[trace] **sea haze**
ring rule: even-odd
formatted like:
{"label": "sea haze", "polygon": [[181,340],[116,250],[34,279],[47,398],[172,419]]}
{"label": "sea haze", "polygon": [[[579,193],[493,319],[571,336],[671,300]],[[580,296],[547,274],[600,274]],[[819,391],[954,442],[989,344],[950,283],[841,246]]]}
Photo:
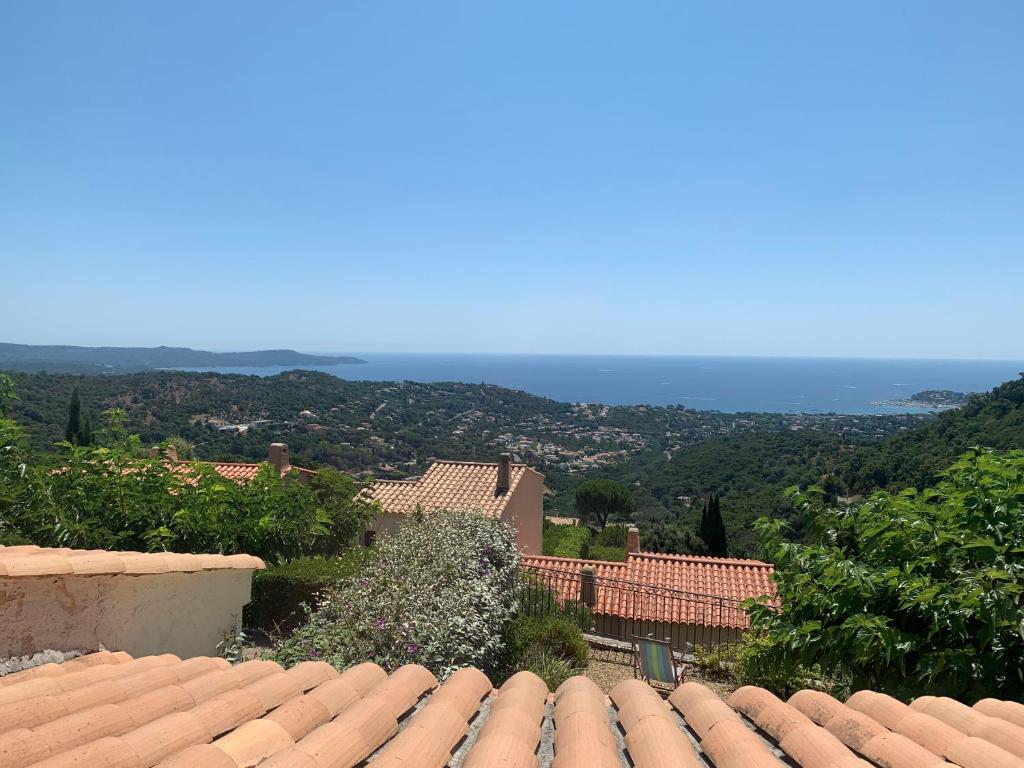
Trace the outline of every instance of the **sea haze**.
{"label": "sea haze", "polygon": [[[912,412],[921,410],[871,404],[875,401],[905,398],[921,390],[984,391],[1018,376],[1024,368],[1024,361],[995,361],[663,356],[581,356],[490,354],[391,354],[357,353],[367,364],[308,367],[351,380],[489,383],[517,389],[560,401],[603,403],[613,405],[638,404],[664,405],[677,404],[700,410],[782,412],[832,412],[848,414]],[[294,368],[276,367],[201,369],[268,376]]]}

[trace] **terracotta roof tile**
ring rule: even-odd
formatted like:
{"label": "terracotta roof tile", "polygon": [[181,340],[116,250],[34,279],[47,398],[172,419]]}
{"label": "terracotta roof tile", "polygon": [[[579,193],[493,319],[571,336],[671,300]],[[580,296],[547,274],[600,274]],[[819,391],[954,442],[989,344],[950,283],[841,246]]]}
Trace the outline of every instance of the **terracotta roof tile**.
{"label": "terracotta roof tile", "polygon": [[773,565],[756,560],[668,555],[653,553],[633,553],[623,562],[611,562],[541,556],[525,557],[522,563],[563,600],[579,600],[580,585],[579,576],[585,564],[595,566],[595,613],[645,621],[745,629],[749,627],[749,618],[739,604],[745,599],[774,595]]}
{"label": "terracotta roof tile", "polygon": [[[241,483],[254,479],[263,465],[270,466],[267,462],[258,463],[242,462],[183,461],[174,462],[166,461],[165,465],[175,472],[186,475],[194,465],[199,464],[210,466],[219,474],[226,479]],[[315,474],[315,470],[293,466],[289,469],[296,470],[303,476],[310,476]]]}
{"label": "terracotta roof tile", "polygon": [[66,575],[80,575],[84,576],[125,574],[134,575],[157,574],[172,572],[189,572],[230,568],[246,570],[259,570],[265,567],[263,560],[249,555],[192,554],[163,552],[148,553],[94,550],[77,550],[64,548],[14,547],[0,546],[0,579]]}
{"label": "terracotta roof tile", "polygon": [[551,696],[542,680],[530,672],[517,673],[496,692],[482,672],[460,669],[441,685],[422,667],[407,665],[388,675],[375,664],[360,664],[339,674],[323,662],[307,662],[285,670],[273,662],[253,661],[229,667],[221,659],[163,656],[128,660],[117,654],[95,656],[2,682],[0,692],[9,698],[0,711],[0,767],[5,768],[241,768],[353,768],[367,762],[378,768],[574,768],[844,768],[1023,768],[1022,759],[985,737],[966,733],[933,715],[931,711],[1005,742],[1018,726],[988,712],[1017,712],[1005,702],[988,700],[971,709],[950,700],[926,698],[913,708],[881,694],[858,692],[845,704],[825,695],[802,690],[785,702],[763,689],[747,686],[735,691],[727,704],[703,684],[688,682],[671,693],[667,702],[640,680],[622,681],[607,698],[587,677],[571,677]]}
{"label": "terracotta roof tile", "polygon": [[419,509],[426,513],[439,510],[456,510],[479,511],[489,515],[500,516],[524,476],[529,472],[544,478],[533,469],[521,464],[512,464],[509,490],[496,494],[498,463],[446,461],[435,461],[422,476],[414,480],[378,480],[367,489],[366,494],[369,499],[379,502],[383,513],[401,515],[414,513]]}

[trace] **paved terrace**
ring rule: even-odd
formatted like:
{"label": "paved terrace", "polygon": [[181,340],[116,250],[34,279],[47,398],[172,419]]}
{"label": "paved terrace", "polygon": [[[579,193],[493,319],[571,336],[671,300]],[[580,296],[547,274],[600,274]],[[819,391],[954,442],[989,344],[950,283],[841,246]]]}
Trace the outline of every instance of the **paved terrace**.
{"label": "paved terrace", "polygon": [[540,678],[522,671],[496,691],[480,671],[464,668],[440,685],[425,668],[408,664],[389,675],[372,663],[361,664],[340,674],[324,662],[304,662],[286,671],[271,661],[250,661],[232,667],[222,659],[199,657],[183,661],[170,654],[133,659],[126,654],[101,652],[60,664],[48,664],[0,679],[0,767],[237,768],[351,768],[368,763],[375,768],[613,768],[783,768],[869,768],[873,765],[888,768],[1021,768],[1024,764],[1024,705],[988,699],[969,707],[950,699],[922,697],[909,706],[881,694],[862,691],[843,703],[821,693],[801,690],[786,703],[760,688],[742,687],[726,703],[701,684],[687,682],[665,699],[639,680],[624,681],[606,698],[588,678],[573,677],[551,695]]}

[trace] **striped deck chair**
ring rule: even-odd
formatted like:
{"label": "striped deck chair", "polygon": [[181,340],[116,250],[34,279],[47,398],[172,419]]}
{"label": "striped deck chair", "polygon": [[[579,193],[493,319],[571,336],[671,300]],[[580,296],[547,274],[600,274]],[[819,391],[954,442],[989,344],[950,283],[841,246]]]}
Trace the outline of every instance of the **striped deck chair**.
{"label": "striped deck chair", "polygon": [[667,640],[656,640],[650,635],[643,638],[636,636],[632,636],[632,641],[634,657],[634,677],[640,679],[649,684],[659,683],[668,686],[673,690],[683,682],[683,672],[682,665],[677,665],[673,652],[671,642]]}

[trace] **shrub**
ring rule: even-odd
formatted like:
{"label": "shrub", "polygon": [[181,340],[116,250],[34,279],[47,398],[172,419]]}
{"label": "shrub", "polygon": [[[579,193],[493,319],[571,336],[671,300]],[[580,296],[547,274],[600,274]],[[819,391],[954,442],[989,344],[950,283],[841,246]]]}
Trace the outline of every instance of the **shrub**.
{"label": "shrub", "polygon": [[390,670],[406,663],[421,663],[442,679],[460,667],[474,665],[491,675],[502,657],[504,632],[516,609],[519,558],[514,531],[500,520],[466,512],[437,512],[423,518],[411,517],[395,534],[383,534],[356,576],[326,591],[309,620],[281,645],[276,656],[284,664],[317,657],[343,668],[368,659]]}
{"label": "shrub", "polygon": [[368,554],[368,550],[361,547],[353,547],[338,557],[307,557],[270,565],[265,570],[254,573],[252,588],[252,601],[244,608],[243,621],[245,626],[258,628],[276,634],[289,634],[306,616],[303,605],[314,605],[319,593],[355,573]]}
{"label": "shrub", "polygon": [[786,679],[799,676],[801,670],[838,670],[854,689],[871,688],[904,697],[926,694],[947,695],[964,700],[991,697],[1016,700],[1024,691],[1024,637],[1021,632],[1024,571],[1019,554],[1024,550],[1024,452],[995,453],[974,448],[949,469],[937,486],[923,491],[879,492],[860,505],[821,510],[816,492],[790,494],[812,514],[814,544],[787,543],[781,539],[782,524],[768,520],[758,522],[768,556],[775,562],[781,613],[762,603],[749,607],[762,644],[753,649],[747,669],[774,672]]}
{"label": "shrub", "polygon": [[614,547],[623,548],[627,546],[628,526],[624,525],[609,525],[594,536],[592,543],[597,546],[606,547]]}
{"label": "shrub", "polygon": [[[566,678],[579,672],[587,663],[589,649],[579,625],[572,619],[556,610],[549,614],[537,616],[518,615],[508,626],[504,638],[504,653],[496,678],[500,681],[523,669],[533,671],[544,679],[552,691]],[[551,682],[561,675],[557,683]]]}
{"label": "shrub", "polygon": [[824,691],[845,698],[851,693],[843,682],[800,667],[779,667],[762,664],[765,658],[763,651],[768,639],[761,633],[750,631],[739,642],[708,647],[698,646],[694,651],[694,663],[708,678],[730,680],[737,686],[754,685],[772,690],[785,698],[798,690],[811,689]]}
{"label": "shrub", "polygon": [[522,669],[532,672],[542,679],[550,690],[554,691],[569,678],[582,672],[579,668],[575,668],[565,659],[542,652],[532,652],[523,659]]}
{"label": "shrub", "polygon": [[583,526],[569,526],[546,524],[543,533],[543,555],[571,558],[577,558],[581,556],[581,546],[590,540],[591,535],[590,530]]}

